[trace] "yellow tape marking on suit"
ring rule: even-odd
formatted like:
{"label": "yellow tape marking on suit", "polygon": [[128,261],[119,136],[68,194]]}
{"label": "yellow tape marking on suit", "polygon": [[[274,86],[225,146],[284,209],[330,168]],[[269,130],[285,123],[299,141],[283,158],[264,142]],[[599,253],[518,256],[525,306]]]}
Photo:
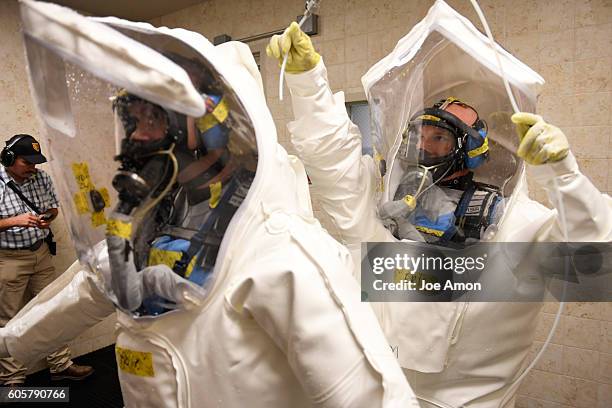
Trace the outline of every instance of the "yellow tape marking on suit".
{"label": "yellow tape marking on suit", "polygon": [[211,196],[209,202],[209,207],[212,208],[216,208],[219,203],[221,197],[222,189],[222,183],[220,180],[219,182],[213,183],[209,185]]}
{"label": "yellow tape marking on suit", "polygon": [[440,237],[444,235],[444,231],[438,230],[433,229],[422,226],[416,226],[416,229],[425,233],[427,233],[435,236]]}
{"label": "yellow tape marking on suit", "polygon": [[408,269],[396,269],[394,273],[394,282],[397,283],[401,282],[403,280],[409,281],[411,280],[413,276],[410,270]]}
{"label": "yellow tape marking on suit", "polygon": [[[106,223],[107,221],[103,210],[98,212],[94,212],[89,203],[90,200],[89,195],[92,190],[96,189],[90,177],[88,164],[84,162],[80,163],[72,163],[71,167],[79,190],[73,197],[77,212],[80,215],[84,215],[91,212],[91,222],[94,228]],[[106,188],[102,188],[97,191],[101,194],[104,201],[104,208],[110,207],[110,196],[108,191]]]}
{"label": "yellow tape marking on suit", "polygon": [[75,177],[79,190],[84,191],[89,191],[94,188],[90,178],[89,171],[87,163],[72,163],[72,171]]}
{"label": "yellow tape marking on suit", "polygon": [[406,195],[405,197],[404,195],[403,201],[406,205],[406,206],[412,210],[414,210],[416,207],[416,200],[414,196],[410,195]]}
{"label": "yellow tape marking on suit", "polygon": [[98,211],[100,212],[96,212],[92,213],[91,218],[92,225],[95,227],[102,225],[107,223],[107,220],[103,211]]}
{"label": "yellow tape marking on suit", "polygon": [[226,120],[229,113],[226,101],[222,99],[212,112],[208,113],[201,117],[197,119],[196,124],[199,130],[203,133],[215,126],[222,123]]}
{"label": "yellow tape marking on suit", "polygon": [[105,208],[111,207],[110,206],[110,196],[108,191],[107,188],[100,188],[98,191],[101,195],[103,199],[105,204]]}
{"label": "yellow tape marking on suit", "polygon": [[81,190],[81,191],[78,192],[74,194],[73,198],[76,208],[78,214],[82,215],[87,213],[90,212],[89,202],[88,201],[87,192]]}
{"label": "yellow tape marking on suit", "polygon": [[107,234],[117,236],[126,239],[130,239],[132,232],[132,224],[124,222],[120,220],[114,219],[109,219],[107,223]]}
{"label": "yellow tape marking on suit", "polygon": [[123,371],[137,376],[146,377],[155,377],[153,362],[153,356],[151,352],[144,352],[136,351],[116,346],[115,348],[117,363],[118,367]]}
{"label": "yellow tape marking on suit", "polygon": [[475,157],[487,151],[488,151],[488,137],[485,137],[483,144],[479,147],[468,152],[468,156],[471,158]]}
{"label": "yellow tape marking on suit", "polygon": [[219,123],[223,123],[227,118],[229,113],[229,109],[225,98],[222,98],[221,100],[215,108],[211,113],[217,120]]}
{"label": "yellow tape marking on suit", "polygon": [[[158,248],[152,248],[149,252],[148,265],[149,266],[164,264],[172,268],[174,267],[176,261],[180,260],[182,256],[182,252],[176,251],[165,250]],[[188,278],[191,274],[195,266],[196,259],[195,255],[190,262],[187,268],[185,273],[185,277]]]}

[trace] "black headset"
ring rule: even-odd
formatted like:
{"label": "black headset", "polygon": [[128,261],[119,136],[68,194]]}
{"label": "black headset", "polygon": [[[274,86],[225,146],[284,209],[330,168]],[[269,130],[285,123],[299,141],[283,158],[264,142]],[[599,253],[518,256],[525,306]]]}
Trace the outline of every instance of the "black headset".
{"label": "black headset", "polygon": [[13,136],[13,141],[6,141],[6,145],[0,153],[0,163],[5,167],[10,167],[15,163],[16,157],[15,153],[11,150],[14,145],[24,138],[30,135],[20,134]]}

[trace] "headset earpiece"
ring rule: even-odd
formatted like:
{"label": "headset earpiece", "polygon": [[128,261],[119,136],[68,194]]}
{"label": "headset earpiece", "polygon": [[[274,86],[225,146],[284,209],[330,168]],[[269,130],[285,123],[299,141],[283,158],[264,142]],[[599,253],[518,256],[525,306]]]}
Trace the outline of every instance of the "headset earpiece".
{"label": "headset earpiece", "polygon": [[27,135],[16,135],[16,137],[13,137],[13,140],[6,143],[6,145],[0,153],[0,162],[4,167],[8,167],[12,166],[15,162],[16,156],[14,152],[10,149]]}

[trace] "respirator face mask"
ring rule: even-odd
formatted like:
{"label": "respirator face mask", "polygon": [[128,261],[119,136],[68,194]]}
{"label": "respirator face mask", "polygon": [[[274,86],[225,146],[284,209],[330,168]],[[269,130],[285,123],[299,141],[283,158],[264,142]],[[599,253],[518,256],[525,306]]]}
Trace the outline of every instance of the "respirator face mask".
{"label": "respirator face mask", "polygon": [[182,134],[176,127],[171,125],[171,117],[177,116],[157,105],[126,93],[120,93],[113,102],[116,125],[116,135],[120,143],[120,153],[114,158],[121,163],[119,168],[112,181],[113,188],[118,192],[119,200],[121,204],[118,211],[127,215],[131,213],[133,209],[140,206],[148,199],[155,199],[160,197],[161,193],[174,183],[176,176],[174,166],[176,159],[173,152],[175,143]]}
{"label": "respirator face mask", "polygon": [[402,193],[402,197],[408,194],[416,198],[429,187],[451,174],[460,155],[461,149],[461,140],[456,137],[451,130],[442,127],[417,123],[411,123],[403,136],[397,156],[398,162],[404,172],[401,184],[403,188],[395,195]]}

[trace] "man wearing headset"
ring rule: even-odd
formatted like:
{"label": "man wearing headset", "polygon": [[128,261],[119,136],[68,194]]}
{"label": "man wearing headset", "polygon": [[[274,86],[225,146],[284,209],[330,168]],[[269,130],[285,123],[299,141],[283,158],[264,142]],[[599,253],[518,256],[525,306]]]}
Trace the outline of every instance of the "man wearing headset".
{"label": "man wearing headset", "polygon": [[[0,240],[0,327],[4,326],[20,309],[24,303],[24,296],[27,290],[34,296],[55,279],[55,270],[50,257],[54,252],[50,224],[58,215],[58,202],[50,176],[44,171],[36,169],[36,165],[48,161],[41,151],[40,144],[32,136],[25,134],[17,134],[7,141],[5,147],[0,154]],[[72,364],[68,347],[64,347],[46,357],[53,380],[71,379],[80,380],[93,373],[93,367]],[[0,359],[0,383],[9,386],[17,386],[24,383],[27,369],[23,364],[12,358]]]}

